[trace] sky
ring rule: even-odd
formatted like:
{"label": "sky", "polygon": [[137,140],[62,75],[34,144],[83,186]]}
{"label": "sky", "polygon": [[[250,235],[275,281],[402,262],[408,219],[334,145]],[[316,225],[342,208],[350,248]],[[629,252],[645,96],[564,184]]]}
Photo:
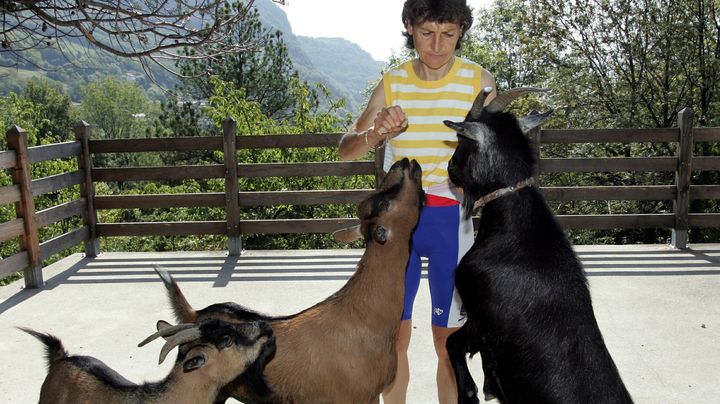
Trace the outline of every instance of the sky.
{"label": "sky", "polygon": [[[402,50],[404,39],[401,34],[403,30],[401,15],[404,0],[286,0],[286,5],[281,7],[286,13],[295,35],[315,37],[340,37],[352,41],[371,54],[375,60],[386,61],[393,50]],[[467,0],[468,5],[475,10],[489,6],[492,0]]]}

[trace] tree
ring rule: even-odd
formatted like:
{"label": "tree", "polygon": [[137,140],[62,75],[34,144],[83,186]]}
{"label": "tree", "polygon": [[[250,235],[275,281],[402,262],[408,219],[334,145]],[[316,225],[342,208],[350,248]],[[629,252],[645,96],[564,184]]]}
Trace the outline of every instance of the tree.
{"label": "tree", "polygon": [[83,88],[84,97],[81,106],[81,118],[98,128],[101,132],[95,131],[93,135],[108,139],[140,137],[144,132],[143,122],[151,110],[151,104],[140,87],[132,83],[111,77],[107,77],[100,82],[89,84]]}
{"label": "tree", "polygon": [[683,10],[687,26],[685,37],[690,54],[686,57],[697,62],[686,66],[689,79],[693,87],[697,89],[698,117],[698,123],[702,126],[719,125],[720,121],[718,114],[718,100],[720,96],[720,18],[717,1],[694,0],[689,2]]}
{"label": "tree", "polygon": [[523,10],[512,0],[496,0],[492,8],[483,8],[478,11],[475,23],[468,34],[469,38],[463,44],[461,55],[479,63],[494,75],[498,87],[501,91],[531,83],[539,84],[543,80],[539,77],[544,71],[539,61],[535,60],[527,49],[527,44],[530,39],[523,26]]}
{"label": "tree", "polygon": [[[232,34],[224,40],[230,43],[243,42],[263,43],[264,47],[257,47],[227,57],[221,61],[209,59],[190,59],[177,62],[177,66],[186,78],[179,85],[177,97],[170,96],[161,106],[161,112],[150,131],[156,136],[197,136],[202,133],[208,135],[219,133],[220,126],[214,126],[201,107],[202,103],[214,96],[218,87],[213,81],[220,81],[228,83],[235,89],[242,89],[245,101],[257,104],[264,115],[278,120],[292,116],[295,103],[290,92],[291,83],[298,77],[279,31],[269,31],[262,26],[256,9],[248,14],[242,25],[236,27]],[[315,91],[308,93],[308,101],[316,103],[318,97]],[[198,156],[176,156],[183,159],[193,160]],[[186,50],[188,56],[195,54],[196,50]],[[212,53],[212,50],[200,49],[200,53]]]}
{"label": "tree", "polygon": [[39,122],[37,142],[52,143],[56,143],[70,140],[74,138],[72,134],[72,129],[77,120],[74,110],[71,107],[71,102],[69,97],[63,93],[61,87],[52,85],[48,80],[42,79],[32,79],[27,81],[22,96],[38,107],[42,122]]}
{"label": "tree", "polygon": [[[667,0],[565,0],[561,1],[497,0],[491,10],[479,14],[466,51],[496,75],[499,87],[524,85],[548,87],[553,91],[552,102],[561,116],[553,124],[581,128],[675,127],[678,112],[688,105],[695,109],[700,125],[717,121],[720,62],[720,23],[717,13],[717,3],[700,0],[671,1]],[[674,144],[630,144],[614,143],[602,145],[575,144],[542,147],[544,157],[624,157],[674,155]],[[668,184],[673,182],[672,173],[617,172],[613,173],[561,174],[544,175],[542,180],[547,186]],[[667,201],[600,201],[579,203],[554,203],[555,211],[560,214],[621,213],[628,211],[639,213],[667,212],[672,209]],[[652,229],[614,231],[574,231],[570,233],[576,242],[660,242],[667,235]],[[693,174],[694,184],[717,184],[716,173]],[[704,144],[696,147],[702,154],[717,153],[717,147]],[[704,201],[693,201],[692,211],[708,210],[698,206]],[[696,231],[691,236],[703,241],[705,231]]]}
{"label": "tree", "polygon": [[[264,28],[260,21],[257,9],[253,9],[247,16],[243,24],[238,26],[218,44],[210,44],[194,49],[187,49],[188,59],[179,61],[178,66],[183,75],[190,78],[183,81],[182,91],[196,99],[208,99],[214,94],[215,86],[208,80],[212,76],[231,83],[238,89],[244,89],[247,100],[259,103],[264,114],[270,117],[282,118],[284,114],[293,113],[289,110],[294,104],[289,92],[290,83],[299,76],[290,59],[280,31],[274,31]],[[262,43],[262,47],[249,48],[244,51],[228,55],[221,59],[209,59],[196,57],[198,53],[216,53],[219,47],[228,46],[233,43]]]}
{"label": "tree", "polygon": [[[87,48],[96,48],[120,57],[136,59],[141,63],[146,72],[150,73],[149,67],[153,65],[174,72],[166,62],[189,57],[183,49],[211,45],[218,45],[204,48],[212,49],[214,53],[196,53],[190,58],[220,58],[224,55],[240,52],[258,45],[249,42],[228,43],[222,40],[226,34],[242,23],[247,13],[252,7],[253,0],[235,3],[232,7],[222,0],[158,1],[153,0],[123,1],[98,0],[94,1],[80,0],[35,1],[29,0],[2,0],[0,4],[4,29],[0,37],[0,46],[3,52],[8,52],[21,62],[32,62],[28,56],[31,51],[52,48],[61,52],[68,61],[72,61],[77,53],[73,44],[80,44]],[[272,0],[283,5],[285,0]]]}
{"label": "tree", "polygon": [[[69,98],[58,88],[51,86],[46,82],[35,80],[29,80],[22,95],[11,93],[6,97],[0,98],[0,127],[6,129],[12,125],[20,126],[27,134],[29,147],[65,141],[71,137],[71,129],[72,114],[69,107]],[[32,177],[36,179],[71,172],[77,170],[77,161],[73,158],[38,162],[31,165]],[[78,199],[80,190],[76,187],[66,187],[58,190],[35,196],[34,201],[38,211],[66,202]],[[43,227],[40,231],[41,243],[78,226],[81,220],[78,216],[64,219]],[[0,243],[0,256],[7,257],[19,251],[18,239],[14,239]],[[15,205],[9,204],[0,207],[0,223],[8,221],[16,217]],[[9,170],[0,170],[0,186],[12,184]],[[6,140],[4,134],[0,139],[0,150],[6,150]]]}
{"label": "tree", "polygon": [[518,10],[534,10],[526,15],[521,11],[515,20],[522,22],[523,35],[527,40],[523,42],[524,49],[532,60],[544,63],[545,79],[568,104],[573,126],[616,127],[667,127],[675,125],[678,111],[690,105],[697,111],[700,122],[708,121],[712,116],[713,105],[717,103],[718,69],[720,62],[716,56],[720,50],[715,2],[706,2],[702,0],[645,0],[640,2],[627,0],[573,0],[560,2],[545,0],[534,2],[508,0]]}
{"label": "tree", "polygon": [[15,93],[11,93],[6,97],[0,97],[0,126],[3,131],[2,136],[0,136],[0,150],[5,150],[7,146],[5,132],[12,126],[19,126],[28,133],[28,144],[37,144],[38,140],[37,133],[37,127],[42,120],[42,116],[37,105],[25,98]]}
{"label": "tree", "polygon": [[[335,101],[331,100],[326,89],[320,85],[312,86],[300,81],[280,32],[264,28],[260,21],[258,11],[254,10],[248,14],[244,24],[238,27],[225,41],[232,42],[254,42],[266,45],[230,56],[219,62],[215,60],[185,60],[177,62],[179,69],[190,78],[184,79],[179,89],[179,99],[172,99],[162,104],[162,111],[152,130],[158,136],[173,134],[177,136],[192,136],[201,133],[211,134],[219,131],[219,123],[215,126],[206,124],[210,121],[200,105],[207,100],[217,98],[219,89],[225,92],[235,89],[234,95],[242,94],[241,104],[249,108],[244,114],[258,113],[271,120],[279,122],[284,120],[292,122],[299,127],[307,127],[305,117],[317,115],[321,101],[329,109],[338,113],[344,100]],[[261,126],[255,126],[255,133],[265,133]],[[295,100],[299,96],[305,97],[302,103]],[[213,51],[201,50],[207,54]],[[191,55],[195,50],[187,50]],[[293,91],[300,87],[303,91]],[[225,83],[218,87],[219,82]],[[253,122],[259,121],[253,117]]]}
{"label": "tree", "polygon": [[[243,89],[236,89],[232,83],[213,78],[212,83],[215,87],[215,95],[210,98],[206,112],[218,126],[228,115],[237,121],[237,134],[242,135],[265,134],[294,134],[335,132],[350,125],[350,116],[340,117],[337,112],[342,107],[342,103],[331,103],[329,110],[319,111],[316,104],[309,102],[307,95],[310,90],[308,84],[298,79],[292,80],[290,88],[291,98],[296,104],[293,109],[296,113],[292,118],[281,120],[271,119],[264,114],[260,103],[247,100]],[[242,191],[260,190],[300,190],[323,189],[371,188],[375,185],[373,176],[356,176],[352,177],[241,178],[239,184]],[[271,218],[294,219],[312,217],[351,217],[355,215],[356,205],[349,204],[334,206],[305,206],[283,205],[246,207],[241,210],[241,218],[246,219]],[[245,163],[332,161],[338,159],[336,150],[306,148],[308,149],[286,149],[240,150],[237,159]],[[334,241],[322,234],[298,235],[267,235],[259,234],[244,237],[244,243],[249,248],[320,248],[335,247]]]}

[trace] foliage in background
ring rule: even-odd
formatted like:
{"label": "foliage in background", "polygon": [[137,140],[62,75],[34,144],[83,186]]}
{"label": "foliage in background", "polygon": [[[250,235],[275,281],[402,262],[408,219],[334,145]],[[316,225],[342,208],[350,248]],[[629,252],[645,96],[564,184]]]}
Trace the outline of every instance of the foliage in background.
{"label": "foliage in background", "polygon": [[89,84],[83,88],[83,100],[80,107],[80,114],[85,121],[93,125],[94,134],[97,138],[108,139],[133,138],[143,136],[144,121],[152,119],[153,107],[143,90],[136,84],[113,77],[105,77],[100,81]]}
{"label": "foliage in background", "polygon": [[262,112],[270,117],[283,118],[294,103],[289,93],[290,83],[298,77],[282,38],[282,32],[269,30],[260,23],[258,11],[254,9],[246,16],[244,24],[239,25],[216,46],[202,47],[198,49],[189,49],[185,52],[192,58],[198,52],[213,53],[215,47],[235,43],[256,43],[257,46],[238,53],[227,55],[223,59],[191,58],[178,62],[178,66],[183,75],[191,77],[181,82],[181,95],[206,100],[215,95],[215,87],[208,77],[215,77],[232,84],[233,88],[244,89],[246,99],[260,104]]}
{"label": "foliage in background", "polygon": [[[492,7],[479,10],[474,27],[463,44],[462,55],[481,64],[494,74],[500,91],[517,86],[540,86],[553,89],[550,97],[532,97],[515,102],[513,110],[521,114],[534,109],[556,108],[556,114],[546,128],[602,128],[671,127],[677,125],[677,113],[686,106],[693,107],[697,126],[720,126],[720,36],[716,2],[693,0],[608,1],[604,0],[496,0]],[[160,106],[152,100],[159,98],[137,83],[122,79],[123,67],[111,78],[96,79],[86,86],[69,85],[67,75],[50,76],[50,80],[29,80],[0,100],[0,123],[5,130],[11,123],[27,130],[31,146],[72,140],[72,126],[80,118],[94,125],[93,138],[111,139],[120,138],[221,135],[220,123],[230,115],[237,121],[239,135],[345,132],[353,118],[344,111],[344,101],[329,97],[326,88],[298,80],[281,35],[263,28],[252,13],[245,24],[226,37],[231,41],[255,39],[264,44],[216,64],[203,60],[179,64],[186,72],[201,75],[178,86],[178,98],[165,98]],[[614,143],[543,146],[542,157],[611,157],[674,156],[675,144]],[[102,239],[103,250],[157,251],[191,249],[225,249],[226,239],[218,236],[144,237]],[[194,152],[96,155],[94,163],[98,167],[222,164],[221,152]],[[374,179],[367,176],[343,178],[244,178],[240,184],[241,191],[372,188]],[[543,186],[672,184],[674,173],[611,173],[545,174],[541,180]],[[220,192],[225,188],[222,179],[202,181],[190,180],[161,183],[139,182],[97,183],[97,194],[146,194]],[[224,210],[204,208],[108,210],[100,212],[100,222],[224,220]],[[668,201],[599,201],[552,203],[558,214],[647,213],[672,212]],[[354,206],[276,206],[244,208],[242,219],[257,219],[355,216]],[[652,229],[631,230],[570,231],[575,244],[665,242],[669,232]],[[243,150],[237,153],[241,163],[315,161],[337,160],[335,149]],[[244,238],[246,248],[320,248],[337,246],[324,235],[252,236]],[[44,176],[76,168],[74,160],[44,162],[33,167],[33,175]],[[53,194],[36,197],[38,209],[76,198],[78,191],[76,187]],[[718,242],[720,229],[694,229],[690,236],[691,242]],[[73,218],[44,230],[43,241],[77,225],[80,218]],[[720,184],[717,172],[693,173],[693,184]],[[720,212],[718,201],[692,201],[691,211]],[[696,146],[696,155],[719,155],[720,145],[704,143]],[[4,258],[18,250],[17,241],[0,244],[0,253]],[[0,222],[15,218],[14,206],[0,206]],[[391,67],[413,56],[405,49],[388,61]],[[80,108],[71,107],[71,96],[83,97]],[[1,171],[0,186],[10,183],[8,171]],[[26,72],[18,70],[18,80],[26,78]],[[1,137],[0,146],[5,149],[5,137]]]}
{"label": "foliage in background", "polygon": [[[192,57],[208,59],[221,59],[226,55],[241,52],[262,45],[251,41],[225,42],[227,32],[244,23],[245,17],[253,7],[254,0],[229,2],[224,0],[201,0],[190,2],[159,2],[152,0],[137,0],[130,2],[99,0],[84,2],[61,0],[49,2],[3,0],[0,4],[0,13],[3,23],[0,54],[8,56],[3,65],[10,67],[34,63],[34,53],[45,50],[57,51],[56,63],[61,66],[76,63],[85,52],[100,51],[124,59],[133,59],[141,65],[145,75],[154,80],[153,67],[179,76],[168,64],[188,57],[184,49],[191,48],[196,50]],[[284,4],[284,0],[271,0],[276,3]]]}
{"label": "foliage in background", "polygon": [[[696,126],[717,126],[720,88],[720,33],[716,2],[697,0],[649,0],[640,2],[625,0],[568,0],[564,1],[496,0],[491,8],[480,10],[464,49],[465,55],[483,65],[494,74],[500,90],[521,86],[538,86],[552,89],[552,96],[536,103],[522,101],[516,111],[523,113],[533,109],[556,108],[556,117],[544,127],[569,128],[659,128],[676,126],[678,113],[688,105],[696,112]],[[608,157],[675,156],[675,144],[650,144],[562,145],[542,147],[541,157]],[[668,184],[673,182],[673,173],[629,173],[547,174],[541,180],[544,186]],[[656,213],[673,211],[669,201],[599,201],[595,203],[553,203],[557,214],[608,213]],[[663,230],[636,230],[571,231],[574,243],[652,243],[665,241],[669,234]],[[720,234],[714,229],[696,229],[691,235],[691,242],[716,240]],[[715,184],[720,182],[716,172],[694,172],[692,184]],[[717,201],[692,201],[691,211],[719,211]],[[696,155],[718,155],[718,144],[697,144]]]}
{"label": "foliage in background", "polygon": [[[292,81],[290,89],[291,99],[296,102],[292,109],[296,112],[290,119],[274,120],[262,112],[262,104],[246,99],[244,89],[238,89],[231,83],[212,77],[213,94],[203,112],[212,122],[213,127],[220,127],[227,116],[237,121],[237,135],[322,133],[337,132],[348,124],[347,118],[339,117],[334,110],[318,111],[317,107],[307,95],[310,90],[307,83],[297,80]],[[355,176],[347,178],[312,177],[284,178],[240,178],[239,191],[306,190],[321,189],[372,188],[375,180],[369,176]],[[100,213],[101,222],[180,221],[224,220],[224,208],[175,208],[171,209],[155,209],[113,210]],[[161,251],[177,249],[222,249],[226,248],[226,238],[217,236],[192,237],[157,237],[113,239],[103,241],[104,249],[121,250],[156,250]],[[241,210],[241,219],[283,219],[315,217],[354,217],[356,206],[349,205],[333,206],[312,206],[274,205],[245,208]],[[298,149],[238,150],[238,161],[245,163],[333,161],[338,159],[336,150],[324,148],[306,148]],[[325,234],[310,235],[251,235],[243,238],[244,247],[251,249],[269,249],[326,248],[339,246]],[[148,194],[171,193],[225,192],[223,179],[208,180],[184,180],[182,184],[160,185],[153,183],[120,191],[124,193],[137,193]],[[193,164],[203,163],[217,164],[222,162],[222,155],[218,152],[194,154]],[[114,193],[113,186],[106,184],[97,190],[98,194]],[[341,100],[330,104],[342,106]]]}
{"label": "foliage in background", "polygon": [[[60,88],[45,80],[29,80],[21,94],[11,93],[8,97],[0,98],[0,127],[7,129],[13,125],[23,128],[27,135],[28,147],[66,142],[74,139],[72,124],[77,116],[70,106],[70,99]],[[75,159],[58,159],[33,164],[31,170],[33,178],[41,178],[77,170],[77,163]],[[33,200],[38,211],[77,199],[79,195],[79,186],[74,186],[53,192],[36,196]],[[40,242],[46,241],[79,227],[82,219],[78,216],[61,220],[40,230]],[[11,256],[19,251],[19,241],[15,239],[0,244],[0,258]],[[0,210],[0,222],[6,222],[16,218],[15,205],[1,205]],[[9,170],[0,170],[0,186],[12,184]],[[0,150],[7,150],[6,138],[4,134],[0,139]],[[81,250],[79,246],[72,249],[68,253]],[[54,257],[46,262],[58,259]]]}

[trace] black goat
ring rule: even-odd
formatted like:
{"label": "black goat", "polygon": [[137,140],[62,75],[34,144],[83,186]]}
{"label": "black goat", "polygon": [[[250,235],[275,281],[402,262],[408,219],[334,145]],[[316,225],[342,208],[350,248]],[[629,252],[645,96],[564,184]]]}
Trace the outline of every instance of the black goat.
{"label": "black goat", "polygon": [[483,207],[474,245],[462,259],[456,271],[456,285],[468,317],[466,324],[448,339],[447,346],[456,376],[460,403],[478,403],[477,388],[468,370],[465,354],[481,353],[485,378],[484,391],[486,400],[496,397],[503,403],[632,403],[631,398],[605,345],[594,315],[585,273],[562,229],[547,206],[540,192],[533,185],[533,167],[536,162],[529,143],[523,132],[539,125],[552,113],[530,115],[518,121],[514,115],[503,111],[507,105],[521,95],[540,89],[513,89],[500,95],[483,109],[483,103],[488,91],[480,95],[463,123],[444,122],[458,132],[459,144],[449,164],[449,174],[452,181],[464,190],[464,205],[468,216],[476,208]]}

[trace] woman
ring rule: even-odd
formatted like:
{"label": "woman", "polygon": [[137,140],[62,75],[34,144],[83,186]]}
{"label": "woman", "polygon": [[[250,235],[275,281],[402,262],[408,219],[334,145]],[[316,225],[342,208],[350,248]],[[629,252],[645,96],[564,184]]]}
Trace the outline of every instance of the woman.
{"label": "woman", "polygon": [[424,209],[413,237],[412,249],[406,275],[405,306],[397,341],[398,367],[395,381],[383,394],[384,403],[404,403],[409,379],[408,347],[410,339],[413,302],[419,286],[421,271],[421,257],[428,257],[428,275],[432,304],[432,329],[435,348],[438,357],[437,380],[439,403],[458,403],[454,374],[445,347],[446,338],[464,323],[460,302],[454,287],[454,273],[458,262],[473,243],[472,221],[462,218],[461,192],[448,179],[447,164],[457,144],[456,134],[443,124],[443,120],[463,121],[477,94],[485,87],[494,88],[486,102],[495,97],[495,83],[492,75],[476,63],[457,57],[454,52],[460,48],[462,38],[472,24],[472,11],[463,0],[406,0],[402,14],[407,47],[416,51],[415,58],[387,72],[372,93],[366,109],[340,141],[339,153],[342,160],[358,159],[375,146],[386,147],[384,164],[386,171],[393,162],[406,157],[417,160],[423,168],[423,187],[427,195]]}

